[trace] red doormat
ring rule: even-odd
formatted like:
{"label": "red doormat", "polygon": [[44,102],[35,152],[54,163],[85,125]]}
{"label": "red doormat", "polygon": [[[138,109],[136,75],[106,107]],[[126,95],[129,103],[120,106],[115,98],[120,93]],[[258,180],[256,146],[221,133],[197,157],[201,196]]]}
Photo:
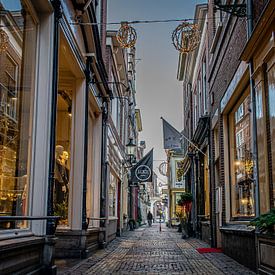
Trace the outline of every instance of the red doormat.
{"label": "red doormat", "polygon": [[200,254],[207,253],[222,253],[222,249],[218,248],[198,248],[196,249]]}

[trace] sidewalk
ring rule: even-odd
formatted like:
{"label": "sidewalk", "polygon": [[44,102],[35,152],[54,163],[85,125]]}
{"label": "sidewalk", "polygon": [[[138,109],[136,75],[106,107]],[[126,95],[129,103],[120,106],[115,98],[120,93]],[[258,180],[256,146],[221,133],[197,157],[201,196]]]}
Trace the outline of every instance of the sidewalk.
{"label": "sidewalk", "polygon": [[170,229],[166,227],[162,227],[162,232],[159,232],[159,225],[155,224],[151,227],[142,227],[132,232],[126,232],[123,236],[116,239],[105,249],[96,251],[92,256],[87,259],[83,260],[71,268],[63,269],[58,269],[58,274],[73,274],[75,275],[82,274],[139,274],[207,274],[212,275],[225,274],[256,274],[222,253],[209,253],[201,254],[197,252],[196,248],[203,247],[210,247],[202,241],[195,239],[181,239],[181,235],[174,229]]}

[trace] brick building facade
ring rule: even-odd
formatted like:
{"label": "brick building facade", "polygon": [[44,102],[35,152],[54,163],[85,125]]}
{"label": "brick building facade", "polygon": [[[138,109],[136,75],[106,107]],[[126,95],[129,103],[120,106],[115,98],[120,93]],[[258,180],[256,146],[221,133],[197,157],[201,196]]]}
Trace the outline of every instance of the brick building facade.
{"label": "brick building facade", "polygon": [[[263,248],[254,244],[257,239],[254,229],[248,226],[250,221],[258,215],[268,212],[274,205],[274,198],[272,146],[273,139],[272,132],[271,98],[272,84],[272,69],[274,57],[271,50],[272,45],[268,45],[268,39],[274,35],[274,30],[271,26],[274,21],[274,1],[246,1],[253,4],[253,19],[240,17],[220,10],[214,5],[214,1],[210,0],[208,4],[207,15],[207,27],[206,31],[207,43],[205,44],[206,58],[207,95],[209,123],[209,131],[207,135],[209,150],[209,168],[207,172],[210,183],[209,190],[211,190],[209,200],[211,206],[210,217],[210,238],[212,246],[221,247],[224,252],[253,270],[257,269],[257,260]],[[201,45],[192,53],[180,55],[178,71],[178,79],[183,81],[184,111],[184,130],[190,139],[204,152],[200,138],[203,134],[189,125],[198,125],[203,117],[200,113],[200,119],[196,121],[196,108],[204,108],[203,105],[196,107],[197,96],[195,76],[200,74],[200,69],[203,64],[199,53],[204,42],[204,33],[201,32]],[[195,171],[191,177],[186,174],[194,186],[201,180],[201,174]],[[205,222],[194,219],[200,232],[199,237],[203,238]],[[266,84],[268,88],[263,92],[260,83],[265,82],[258,74],[262,70],[266,73]],[[193,146],[196,157],[191,163],[198,162],[202,166],[201,153]],[[263,44],[258,50],[252,50],[252,46],[259,45],[260,33]],[[201,207],[196,198],[195,212]],[[247,14],[251,10],[247,5]],[[251,68],[251,57],[253,61]]]}

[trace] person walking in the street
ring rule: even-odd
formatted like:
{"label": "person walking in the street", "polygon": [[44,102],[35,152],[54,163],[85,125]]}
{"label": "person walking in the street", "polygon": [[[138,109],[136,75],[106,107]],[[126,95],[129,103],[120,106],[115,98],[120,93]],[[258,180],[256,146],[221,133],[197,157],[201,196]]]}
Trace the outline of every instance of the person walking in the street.
{"label": "person walking in the street", "polygon": [[147,218],[149,227],[153,226],[152,225],[153,216],[151,212],[149,211],[147,215]]}

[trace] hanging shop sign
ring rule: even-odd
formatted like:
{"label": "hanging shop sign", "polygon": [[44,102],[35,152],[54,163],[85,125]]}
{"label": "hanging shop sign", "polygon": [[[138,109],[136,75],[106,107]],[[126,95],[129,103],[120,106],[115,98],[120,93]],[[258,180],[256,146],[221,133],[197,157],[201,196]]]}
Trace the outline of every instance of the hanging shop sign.
{"label": "hanging shop sign", "polygon": [[146,181],[150,178],[151,174],[151,168],[146,165],[141,165],[135,170],[135,174],[136,178],[142,182]]}
{"label": "hanging shop sign", "polygon": [[149,153],[142,158],[131,170],[131,181],[132,183],[147,182],[152,182],[152,178],[153,160],[153,148]]}

